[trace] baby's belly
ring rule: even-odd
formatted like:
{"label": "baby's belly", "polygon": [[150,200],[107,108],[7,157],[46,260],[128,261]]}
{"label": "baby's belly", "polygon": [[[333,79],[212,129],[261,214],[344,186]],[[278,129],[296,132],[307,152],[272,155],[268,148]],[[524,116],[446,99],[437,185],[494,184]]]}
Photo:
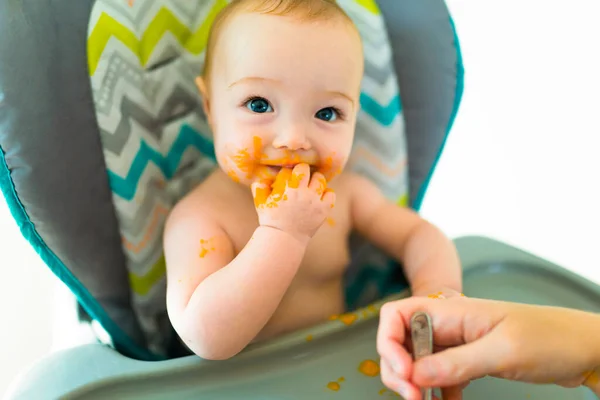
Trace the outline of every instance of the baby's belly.
{"label": "baby's belly", "polygon": [[342,279],[337,280],[333,280],[317,286],[306,283],[294,283],[284,297],[279,307],[267,324],[259,334],[255,340],[256,341],[267,339],[272,337],[310,327],[326,321],[330,316],[344,312],[344,300],[343,296]]}

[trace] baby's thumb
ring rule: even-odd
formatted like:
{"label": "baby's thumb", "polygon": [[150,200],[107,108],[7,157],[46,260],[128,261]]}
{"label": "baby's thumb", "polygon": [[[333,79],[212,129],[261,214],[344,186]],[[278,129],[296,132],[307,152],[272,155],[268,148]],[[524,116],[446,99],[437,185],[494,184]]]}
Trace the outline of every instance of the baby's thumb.
{"label": "baby's thumb", "polygon": [[496,345],[490,335],[470,343],[450,348],[423,358],[415,363],[412,380],[417,386],[432,387],[442,387],[458,385],[483,376],[497,372],[503,356],[502,346]]}
{"label": "baby's thumb", "polygon": [[265,204],[268,198],[271,193],[269,182],[265,181],[258,181],[251,184],[251,188],[254,201],[256,208]]}

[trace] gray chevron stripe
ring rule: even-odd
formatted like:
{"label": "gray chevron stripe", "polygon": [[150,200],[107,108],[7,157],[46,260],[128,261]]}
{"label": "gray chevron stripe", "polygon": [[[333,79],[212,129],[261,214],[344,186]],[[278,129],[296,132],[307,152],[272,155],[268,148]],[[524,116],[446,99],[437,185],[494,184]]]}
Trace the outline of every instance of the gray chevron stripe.
{"label": "gray chevron stripe", "polygon": [[167,216],[161,214],[159,222],[158,231],[150,237],[150,239],[142,251],[136,254],[129,253],[128,260],[128,269],[132,272],[138,275],[145,275],[160,257],[162,250],[162,231],[163,231]]}
{"label": "gray chevron stripe", "polygon": [[[203,118],[201,108],[193,97],[184,89],[177,85],[163,105],[156,118],[149,114],[142,108],[132,101],[127,97],[122,97],[120,106],[121,114],[121,118],[117,127],[114,133],[101,129],[101,136],[104,149],[118,155],[120,155],[130,137],[132,128],[131,120],[133,119],[145,128],[158,140],[160,140],[163,125],[174,118],[180,118],[184,115],[192,113],[197,114],[199,118]],[[174,109],[178,111],[176,116],[173,113]]]}
{"label": "gray chevron stripe", "polygon": [[[156,204],[160,202],[165,208],[171,208],[176,199],[172,196],[168,194],[166,190],[155,184],[153,179],[145,188],[144,195],[141,203],[132,216],[127,211],[118,211],[119,219],[119,224],[121,231],[127,232],[129,238],[139,238],[149,221],[150,215]],[[200,183],[214,170],[215,166],[213,162],[207,159],[196,161],[196,165],[191,165],[192,161],[190,160],[183,163],[179,167],[179,171],[173,180],[177,180],[180,187],[180,192],[187,193]],[[192,151],[198,152],[194,148]]]}
{"label": "gray chevron stripe", "polygon": [[396,200],[407,192],[407,185],[404,183],[405,179],[399,179],[393,180],[389,179],[383,179],[383,177],[374,171],[373,167],[367,164],[358,164],[352,167],[352,169],[355,173],[366,177],[377,186],[386,198]]}
{"label": "gray chevron stripe", "polygon": [[[107,12],[107,14],[120,21],[125,19],[132,23],[137,30],[142,20],[153,6],[155,2],[154,0],[137,0],[137,3],[133,9],[129,7],[126,1],[116,0],[118,1],[108,1],[102,2],[103,7]],[[136,15],[132,15],[135,11]]]}
{"label": "gray chevron stripe", "polygon": [[[197,30],[200,26],[206,19],[206,17],[210,11],[214,6],[217,0],[204,0],[200,1],[195,1],[196,6],[194,9],[192,14],[193,18],[190,19],[190,24],[193,30]],[[190,0],[184,0],[184,2],[188,2]],[[184,10],[179,10],[182,12]]]}
{"label": "gray chevron stripe", "polygon": [[369,59],[365,59],[365,69],[364,73],[380,85],[385,85],[390,75],[395,75],[395,71],[393,65],[390,63],[386,63],[384,67],[380,67],[372,63]]}
{"label": "gray chevron stripe", "polygon": [[406,182],[406,171],[404,168],[397,173],[394,177],[383,176],[378,168],[366,160],[355,158],[352,162],[351,170],[356,173],[363,174],[369,178],[378,187],[384,192],[393,194],[398,196],[405,192]]}
{"label": "gray chevron stripe", "polygon": [[[404,141],[400,135],[393,135],[393,133],[386,129],[382,129],[381,132],[386,134],[380,138],[376,137],[375,134],[380,132],[374,132],[371,130],[367,130],[368,127],[366,122],[362,118],[358,118],[356,125],[356,133],[355,145],[360,144],[365,145],[379,157],[387,159],[395,159],[398,152],[398,147],[403,145]],[[390,143],[393,143],[397,146],[391,146]],[[397,138],[394,140],[394,136]]]}
{"label": "gray chevron stripe", "polygon": [[[118,1],[106,2],[103,3],[104,7],[109,14],[114,17],[118,13],[118,19],[121,20],[125,19],[132,24],[137,33],[141,34],[140,30],[146,28],[142,24],[152,9],[161,9],[155,7],[156,0],[137,0],[134,7],[130,8],[124,0],[116,0]],[[198,14],[202,7],[206,7],[205,1],[197,1],[191,13],[189,7],[185,7],[182,1],[170,1],[167,8],[177,10],[177,17],[182,16],[188,19],[180,21],[189,27],[191,21],[193,21]],[[211,7],[214,2],[211,1]]]}
{"label": "gray chevron stripe", "polygon": [[[169,2],[169,8],[175,9],[177,11],[177,15],[181,15],[186,16],[187,20],[185,22],[189,29],[194,29],[193,24],[197,18],[196,18],[202,10],[206,10],[212,7],[214,3],[214,0],[209,1],[205,0],[199,1],[192,1],[193,5],[190,7],[190,0],[175,0]],[[188,6],[184,6],[185,3]]]}
{"label": "gray chevron stripe", "polygon": [[[128,82],[133,88],[137,88],[146,98],[150,104],[155,104],[160,85],[164,83],[163,81],[150,79],[145,71],[138,65],[134,64],[117,51],[112,51],[108,61],[109,69],[103,77],[96,75],[93,77],[103,83],[94,91],[94,97],[96,104],[96,112],[105,115],[109,115],[112,105],[112,100],[117,86],[120,80]],[[193,74],[188,66],[183,63],[177,63],[174,67],[169,69],[169,74],[179,74],[181,77],[180,81],[189,81],[193,82]],[[164,51],[169,51],[168,48]]]}
{"label": "gray chevron stripe", "polygon": [[119,214],[119,225],[122,231],[127,232],[129,237],[138,237],[143,230],[146,224],[150,223],[149,219],[152,211],[157,203],[159,203],[168,208],[172,207],[172,202],[165,190],[159,186],[156,179],[152,179],[145,188],[144,198],[132,218],[125,212]]}
{"label": "gray chevron stripe", "polygon": [[382,31],[374,28],[368,25],[368,23],[359,17],[357,17],[352,19],[360,34],[362,41],[371,46],[375,47],[388,46],[389,43],[386,31]]}
{"label": "gray chevron stripe", "polygon": [[127,97],[121,98],[121,119],[114,133],[107,131],[101,127],[100,130],[103,148],[117,155],[120,155],[130,136],[132,127],[131,120],[133,119],[142,126],[154,137],[158,140],[160,139],[160,133],[157,128],[158,124],[154,118]]}

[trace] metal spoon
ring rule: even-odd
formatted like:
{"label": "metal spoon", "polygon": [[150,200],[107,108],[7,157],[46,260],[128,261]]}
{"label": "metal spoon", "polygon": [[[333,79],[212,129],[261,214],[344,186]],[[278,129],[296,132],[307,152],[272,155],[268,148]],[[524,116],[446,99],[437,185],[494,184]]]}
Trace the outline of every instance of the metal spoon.
{"label": "metal spoon", "polygon": [[[413,349],[413,357],[415,361],[425,356],[432,354],[433,350],[433,329],[430,316],[424,312],[416,312],[411,318],[410,324]],[[422,390],[423,400],[432,400],[432,388],[427,388]]]}

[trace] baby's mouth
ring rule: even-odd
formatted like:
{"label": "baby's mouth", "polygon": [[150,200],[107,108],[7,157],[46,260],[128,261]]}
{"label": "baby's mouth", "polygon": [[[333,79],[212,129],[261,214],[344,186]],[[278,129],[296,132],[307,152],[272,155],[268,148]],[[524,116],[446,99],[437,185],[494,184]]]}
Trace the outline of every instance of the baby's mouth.
{"label": "baby's mouth", "polygon": [[[292,169],[297,165],[301,163],[297,163],[295,164],[284,164],[276,165],[268,164],[264,164],[268,169],[270,171],[274,173],[275,174],[279,173],[282,168],[287,168]],[[315,172],[318,171],[318,166],[309,164],[311,175]]]}

